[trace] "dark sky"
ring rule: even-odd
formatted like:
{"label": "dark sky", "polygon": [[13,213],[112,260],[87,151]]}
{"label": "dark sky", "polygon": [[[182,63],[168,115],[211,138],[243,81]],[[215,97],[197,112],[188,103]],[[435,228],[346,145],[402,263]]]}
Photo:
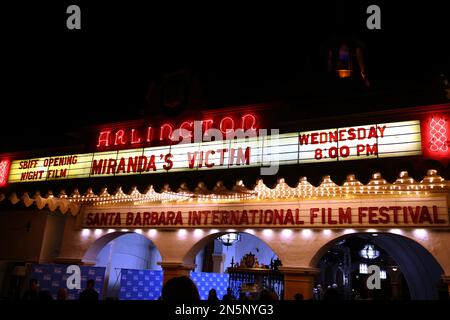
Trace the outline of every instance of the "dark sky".
{"label": "dark sky", "polygon": [[[138,118],[146,105],[145,98],[150,83],[167,71],[188,67],[200,75],[208,103],[213,106],[264,101],[283,97],[286,88],[311,84],[321,65],[320,50],[331,38],[343,35],[358,37],[367,43],[368,66],[375,81],[375,89],[385,92],[412,91],[419,85],[431,83],[440,72],[448,71],[450,53],[447,49],[449,14],[442,2],[415,3],[411,1],[399,4],[393,2],[363,1],[358,4],[347,1],[314,1],[314,6],[305,6],[303,2],[282,4],[253,2],[244,6],[240,3],[197,4],[181,5],[173,3],[169,6],[132,4],[128,1],[96,3],[86,1],[43,3],[34,1],[29,3],[23,2],[3,10],[2,20],[5,36],[2,40],[2,91],[1,95],[2,117],[0,152],[33,147],[52,146],[52,141],[64,143],[64,133],[85,125]],[[66,6],[78,2],[82,11],[82,31],[70,31],[65,28]],[[366,29],[366,7],[370,4],[379,4],[382,11],[382,30],[370,31]]]}

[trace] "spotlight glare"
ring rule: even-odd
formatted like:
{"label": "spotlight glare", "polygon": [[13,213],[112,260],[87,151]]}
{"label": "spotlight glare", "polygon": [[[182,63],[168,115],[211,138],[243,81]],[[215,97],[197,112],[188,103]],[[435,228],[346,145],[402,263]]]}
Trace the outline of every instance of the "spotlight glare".
{"label": "spotlight glare", "polygon": [[282,234],[283,238],[291,238],[293,233],[294,232],[290,229],[284,229],[283,231],[282,229]]}
{"label": "spotlight glare", "polygon": [[254,235],[255,233],[256,232],[252,229],[245,229],[244,231],[247,233]]}
{"label": "spotlight glare", "polygon": [[194,236],[197,238],[203,236],[203,230],[201,229],[195,229],[194,232]]}
{"label": "spotlight glare", "polygon": [[420,239],[424,239],[426,238],[428,233],[427,232],[425,229],[415,229],[414,232],[415,237],[419,238]]}
{"label": "spotlight glare", "polygon": [[308,238],[312,235],[312,231],[309,229],[303,229],[302,231],[302,235],[304,238]]}
{"label": "spotlight glare", "polygon": [[263,231],[263,235],[267,237],[271,237],[273,235],[273,231],[270,229],[264,229]]}

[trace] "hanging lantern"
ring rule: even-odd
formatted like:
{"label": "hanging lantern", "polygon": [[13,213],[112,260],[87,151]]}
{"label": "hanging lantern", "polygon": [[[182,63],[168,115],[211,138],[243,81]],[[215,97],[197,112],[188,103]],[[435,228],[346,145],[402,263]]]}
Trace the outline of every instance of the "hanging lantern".
{"label": "hanging lantern", "polygon": [[378,258],[380,254],[380,252],[371,244],[366,244],[363,249],[359,251],[359,255],[364,258],[372,260]]}
{"label": "hanging lantern", "polygon": [[228,233],[218,237],[218,240],[225,246],[231,246],[235,243],[239,241],[240,241],[240,234],[236,233]]}
{"label": "hanging lantern", "polygon": [[340,79],[341,78],[347,78],[351,76],[352,74],[352,62],[350,49],[348,45],[344,44],[342,44],[339,48],[337,60],[336,65],[336,71]]}
{"label": "hanging lantern", "polygon": [[338,39],[338,45],[330,48],[328,52],[328,68],[329,72],[336,73],[337,77],[341,79],[347,79],[352,78],[361,80],[365,83],[366,87],[370,87],[370,83],[366,72],[365,59],[363,49],[364,44],[356,39]]}

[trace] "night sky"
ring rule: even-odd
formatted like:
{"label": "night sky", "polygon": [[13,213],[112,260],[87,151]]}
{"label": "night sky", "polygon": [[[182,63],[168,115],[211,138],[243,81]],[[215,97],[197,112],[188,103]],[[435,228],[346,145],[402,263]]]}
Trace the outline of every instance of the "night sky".
{"label": "night sky", "polygon": [[[438,98],[430,97],[428,88],[439,84],[439,73],[449,71],[448,30],[449,14],[442,4],[407,2],[395,6],[392,2],[362,2],[358,5],[347,1],[314,1],[315,6],[307,6],[300,2],[296,4],[263,4],[256,2],[245,5],[225,2],[215,5],[197,4],[164,6],[151,4],[144,6],[123,1],[112,4],[108,2],[94,5],[93,1],[57,2],[51,4],[23,2],[3,10],[2,69],[2,92],[1,96],[2,116],[0,152],[35,149],[63,145],[68,142],[67,134],[86,125],[139,118],[145,110],[152,112],[154,106],[148,104],[145,98],[151,83],[160,79],[163,73],[186,67],[198,75],[208,108],[293,98],[329,97],[329,114],[374,110],[374,104],[362,104],[358,110],[346,110],[345,101],[340,108],[333,108],[334,95],[322,87],[320,74],[324,63],[321,50],[334,38],[342,35],[356,37],[366,43],[367,65],[373,84],[371,91],[394,97],[385,105],[379,103],[376,108],[392,108],[438,102]],[[82,31],[70,31],[66,29],[66,6],[73,3],[79,4],[82,12]],[[366,9],[369,4],[379,4],[382,12],[382,30],[366,30]]]}

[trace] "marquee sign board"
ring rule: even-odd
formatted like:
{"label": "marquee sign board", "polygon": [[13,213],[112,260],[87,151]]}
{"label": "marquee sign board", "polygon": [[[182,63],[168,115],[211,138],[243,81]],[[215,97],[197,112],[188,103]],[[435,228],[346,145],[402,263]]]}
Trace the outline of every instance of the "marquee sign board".
{"label": "marquee sign board", "polygon": [[362,160],[376,158],[422,155],[420,120],[398,122],[303,132],[286,133],[275,135],[262,135],[238,139],[177,144],[173,145],[131,149],[19,160],[15,160],[10,163],[8,183],[30,182],[79,178],[108,177],[115,176],[198,170],[229,169],[247,167],[264,167],[278,165],[311,163],[333,161]]}
{"label": "marquee sign board", "polygon": [[86,206],[81,216],[81,227],[86,228],[231,228],[235,227],[244,228],[360,228],[435,227],[449,227],[449,215],[446,194],[427,196],[428,197],[412,196],[399,197],[383,195],[382,201],[376,198],[367,196],[361,196],[355,199],[283,201],[244,201],[237,203],[178,204],[144,205],[108,205]]}

